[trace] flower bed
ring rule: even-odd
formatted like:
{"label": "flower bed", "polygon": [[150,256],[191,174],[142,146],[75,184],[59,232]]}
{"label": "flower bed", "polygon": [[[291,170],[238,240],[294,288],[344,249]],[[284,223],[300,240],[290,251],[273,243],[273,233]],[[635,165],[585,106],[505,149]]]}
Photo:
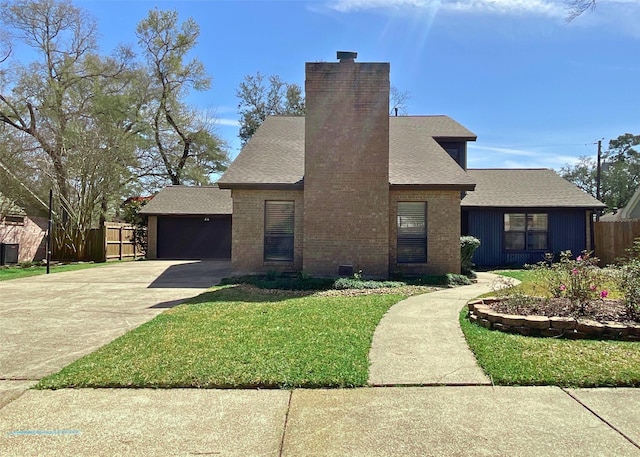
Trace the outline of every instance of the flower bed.
{"label": "flower bed", "polygon": [[629,322],[624,323],[615,321],[599,322],[583,318],[554,316],[508,314],[496,311],[493,307],[505,300],[498,298],[485,298],[471,301],[468,305],[470,320],[488,329],[529,336],[580,339],[611,339],[629,341],[640,341],[640,324]]}

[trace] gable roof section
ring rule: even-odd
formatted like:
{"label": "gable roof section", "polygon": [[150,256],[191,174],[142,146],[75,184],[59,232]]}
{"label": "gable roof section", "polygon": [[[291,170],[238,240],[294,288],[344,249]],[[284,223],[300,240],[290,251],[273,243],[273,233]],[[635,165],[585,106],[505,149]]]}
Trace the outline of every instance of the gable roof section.
{"label": "gable roof section", "polygon": [[422,186],[446,188],[450,187],[462,190],[474,190],[474,181],[468,175],[433,138],[464,141],[477,139],[474,134],[447,116],[418,116],[414,117],[390,117],[390,153],[389,176],[390,184],[396,186]]}
{"label": "gable roof section", "polygon": [[236,186],[261,188],[267,186],[271,188],[280,187],[302,186],[304,169],[305,129],[305,118],[301,116],[269,116],[258,129],[217,183],[223,188]]}
{"label": "gable roof section", "polygon": [[[390,184],[396,186],[419,186],[467,189],[473,189],[473,182],[449,155],[438,144],[433,138],[462,141],[475,140],[476,136],[457,122],[447,116],[403,116],[390,118],[390,157],[389,174]],[[283,116],[270,116],[263,123],[227,170],[218,183],[221,188],[303,188],[305,144],[305,117]]]}
{"label": "gable roof section", "polygon": [[163,189],[146,205],[142,209],[139,213],[147,215],[202,215],[225,214],[232,214],[232,202],[229,190],[219,189],[217,185],[196,187],[179,185],[181,186],[168,186]]}
{"label": "gable roof section", "polygon": [[476,191],[468,192],[460,204],[464,207],[489,207],[562,208],[569,207],[592,208],[602,208],[606,206],[573,184],[566,180],[550,169],[470,169],[466,171],[476,183]]}
{"label": "gable roof section", "polygon": [[638,187],[626,206],[617,210],[615,213],[606,214],[600,217],[600,221],[616,221],[638,219],[640,218],[640,187]]}

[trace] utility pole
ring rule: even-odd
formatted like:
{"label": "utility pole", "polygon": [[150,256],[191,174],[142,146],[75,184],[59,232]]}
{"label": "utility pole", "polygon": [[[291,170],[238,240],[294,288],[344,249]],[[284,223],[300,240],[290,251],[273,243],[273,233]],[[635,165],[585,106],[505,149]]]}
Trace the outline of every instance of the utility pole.
{"label": "utility pole", "polygon": [[[598,140],[597,145],[597,164],[596,187],[596,199],[600,201],[601,193],[601,140]],[[600,211],[596,211],[596,221],[599,221],[600,217]]]}

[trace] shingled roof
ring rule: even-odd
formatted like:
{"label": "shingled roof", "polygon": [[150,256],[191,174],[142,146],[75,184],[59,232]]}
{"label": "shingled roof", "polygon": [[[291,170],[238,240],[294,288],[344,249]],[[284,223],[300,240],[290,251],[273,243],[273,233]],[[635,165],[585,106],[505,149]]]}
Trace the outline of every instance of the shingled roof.
{"label": "shingled roof", "polygon": [[466,171],[476,184],[475,190],[467,193],[460,204],[464,207],[518,207],[531,208],[538,207],[542,208],[565,207],[602,208],[606,206],[573,184],[566,180],[550,169],[470,169]]}
{"label": "shingled roof", "polygon": [[225,214],[232,214],[232,202],[229,190],[219,189],[217,185],[195,187],[181,186],[170,186],[163,189],[146,205],[142,209],[139,213],[147,215],[202,215]]}
{"label": "shingled roof", "polygon": [[[391,185],[446,187],[465,189],[473,189],[475,183],[438,144],[433,138],[466,141],[477,139],[473,133],[447,116],[403,116],[390,118],[390,152],[389,179]],[[305,136],[305,117],[279,116],[270,116],[260,127],[219,181],[220,188],[231,188],[235,187],[252,188],[302,187],[304,174]]]}

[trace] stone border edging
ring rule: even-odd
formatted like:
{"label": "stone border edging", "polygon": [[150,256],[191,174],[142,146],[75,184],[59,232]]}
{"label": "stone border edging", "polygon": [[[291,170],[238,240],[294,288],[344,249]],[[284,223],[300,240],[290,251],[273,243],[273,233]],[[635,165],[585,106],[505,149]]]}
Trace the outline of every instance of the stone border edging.
{"label": "stone border edging", "polygon": [[574,339],[610,339],[628,341],[640,341],[640,324],[621,324],[616,322],[602,323],[594,321],[562,317],[528,316],[504,314],[492,310],[488,304],[502,301],[502,299],[492,297],[470,301],[467,305],[469,309],[468,316],[470,321],[491,330],[496,330],[508,333],[515,333],[526,336],[547,337]]}

